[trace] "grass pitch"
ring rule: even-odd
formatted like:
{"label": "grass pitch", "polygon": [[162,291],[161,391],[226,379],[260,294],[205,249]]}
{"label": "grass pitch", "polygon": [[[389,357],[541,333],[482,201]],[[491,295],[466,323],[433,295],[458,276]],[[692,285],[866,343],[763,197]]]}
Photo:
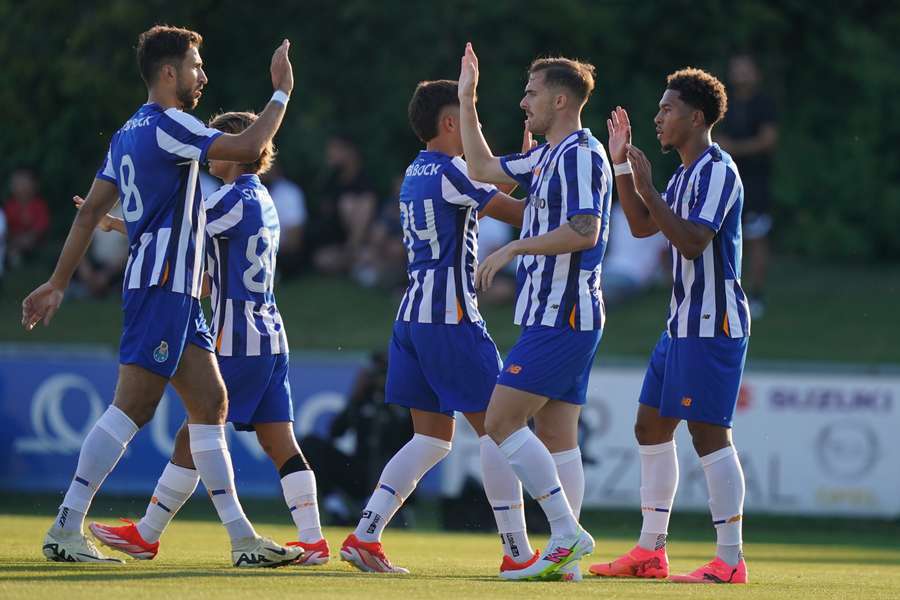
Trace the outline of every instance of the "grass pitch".
{"label": "grass pitch", "polygon": [[[69,599],[125,598],[129,600],[171,598],[283,598],[287,597],[338,598],[529,598],[547,594],[614,599],[670,598],[849,599],[900,599],[900,552],[896,524],[890,524],[882,531],[822,530],[823,523],[764,535],[754,534],[751,518],[746,552],[752,582],[746,586],[688,586],[655,581],[605,580],[587,575],[581,584],[501,582],[496,576],[499,563],[499,545],[495,535],[388,530],[384,539],[392,561],[413,571],[409,576],[366,575],[337,560],[320,567],[289,567],[273,570],[240,571],[230,567],[227,537],[218,523],[192,517],[176,519],[167,532],[160,555],[153,561],[130,561],[121,566],[48,563],[40,553],[41,538],[52,516],[1,514],[0,519],[0,599],[64,598]],[[712,558],[714,536],[708,525],[701,535],[672,536],[669,550],[673,571],[687,571]],[[585,572],[592,561],[609,560],[632,547],[635,539],[608,521],[596,531],[597,552],[581,563]],[[282,540],[291,539],[295,531],[290,525],[259,524],[260,533]],[[326,533],[334,554],[348,529],[326,528]],[[535,535],[532,542],[542,545],[547,539]],[[815,543],[782,543],[790,539]],[[752,540],[756,537],[781,541]]]}

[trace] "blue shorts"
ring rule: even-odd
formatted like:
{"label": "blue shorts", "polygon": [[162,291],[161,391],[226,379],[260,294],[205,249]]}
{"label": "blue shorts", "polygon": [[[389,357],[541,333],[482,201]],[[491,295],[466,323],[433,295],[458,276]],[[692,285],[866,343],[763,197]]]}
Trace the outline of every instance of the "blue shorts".
{"label": "blue shorts", "polygon": [[219,368],[228,392],[228,410],[227,421],[231,422],[236,430],[252,431],[256,423],[292,422],[294,413],[288,376],[288,354],[277,354],[268,356],[234,357],[218,357]]}
{"label": "blue shorts", "polygon": [[177,370],[184,349],[189,342],[211,353],[215,350],[214,345],[203,314],[199,300],[188,295],[157,287],[126,290],[123,300],[123,332],[121,337],[119,359],[120,364],[134,364],[166,378],[171,378]]}
{"label": "blue shorts", "polygon": [[730,428],[737,400],[748,347],[748,338],[729,338],[725,337],[703,338],[696,337],[672,338],[664,331],[651,356],[642,387],[639,402],[658,409],[661,416],[708,423]]}
{"label": "blue shorts", "polygon": [[601,330],[580,331],[569,328],[557,328],[545,326],[524,326],[518,340],[511,349],[505,361],[505,367],[498,380],[498,384],[577,405],[585,405],[590,373],[602,334]]}
{"label": "blue shorts", "polygon": [[385,401],[410,408],[452,416],[454,411],[469,413],[486,411],[502,363],[496,348],[483,323],[461,323],[457,325],[430,324],[395,321],[389,349]]}

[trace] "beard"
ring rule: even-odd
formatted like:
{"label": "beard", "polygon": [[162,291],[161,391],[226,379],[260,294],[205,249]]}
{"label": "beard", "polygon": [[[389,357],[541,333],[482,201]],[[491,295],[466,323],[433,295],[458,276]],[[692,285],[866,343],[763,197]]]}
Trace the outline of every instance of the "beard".
{"label": "beard", "polygon": [[662,145],[661,149],[662,153],[667,154],[673,151],[675,148],[673,145],[669,144],[664,144],[666,145]]}
{"label": "beard", "polygon": [[182,87],[179,85],[176,89],[176,95],[177,99],[182,106],[182,110],[191,110],[196,108],[199,99],[195,97],[195,89],[188,87]]}

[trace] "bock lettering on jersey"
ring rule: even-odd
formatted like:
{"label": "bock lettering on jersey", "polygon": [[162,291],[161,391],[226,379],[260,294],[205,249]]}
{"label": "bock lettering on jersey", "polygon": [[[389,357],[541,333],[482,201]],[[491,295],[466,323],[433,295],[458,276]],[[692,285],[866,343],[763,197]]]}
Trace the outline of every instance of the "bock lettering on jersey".
{"label": "bock lettering on jersey", "polygon": [[205,214],[201,207],[201,196],[197,181],[200,163],[206,161],[206,154],[211,143],[221,132],[208,128],[195,118],[175,108],[165,110],[154,102],[143,105],[113,136],[109,150],[97,177],[117,185],[130,246],[123,284],[123,296],[132,290],[157,286],[199,298],[202,280],[203,264]]}
{"label": "bock lettering on jersey", "polygon": [[601,144],[587,128],[574,132],[555,147],[543,144],[526,153],[501,157],[501,167],[529,193],[521,234],[522,239],[543,234],[560,227],[579,214],[595,215],[600,221],[600,234],[594,247],[587,250],[554,256],[526,255],[519,258],[517,270],[517,297],[514,322],[519,325],[541,325],[553,327],[565,327],[585,331],[602,329],[605,317],[600,287],[601,264],[608,238],[612,179],[608,158]]}
{"label": "bock lettering on jersey", "polygon": [[440,152],[422,151],[407,169],[400,193],[400,204],[404,243],[407,249],[409,284],[398,311],[397,320],[422,323],[457,324],[464,321],[475,323],[481,321],[474,285],[474,274],[477,264],[478,212],[498,193],[496,187],[472,181],[468,176],[466,164],[460,157],[451,157]]}
{"label": "bock lettering on jersey", "polygon": [[208,235],[207,268],[211,278],[212,334],[216,344],[216,353],[221,356],[263,356],[288,353],[288,345],[284,324],[275,302],[274,287],[276,260],[280,236],[280,226],[274,204],[267,190],[256,175],[245,174],[211,194],[204,202],[207,217],[206,230]]}
{"label": "bock lettering on jersey", "polygon": [[687,168],[680,165],[670,180],[663,197],[672,210],[682,218],[708,226],[716,232],[712,240],[700,256],[693,260],[685,259],[672,244],[673,286],[667,328],[671,337],[712,337],[721,336],[740,338],[750,335],[750,315],[748,303],[740,284],[742,243],[741,216],[743,201],[743,187],[736,163],[717,144],[713,144]]}

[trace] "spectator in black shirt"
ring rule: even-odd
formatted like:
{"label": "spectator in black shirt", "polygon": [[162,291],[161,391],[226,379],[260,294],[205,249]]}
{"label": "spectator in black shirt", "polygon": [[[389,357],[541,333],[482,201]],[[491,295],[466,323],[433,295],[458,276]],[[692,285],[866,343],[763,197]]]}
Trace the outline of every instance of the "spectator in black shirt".
{"label": "spectator in black shirt", "polygon": [[764,311],[764,287],[768,269],[770,252],[768,236],[773,223],[771,211],[772,196],[771,183],[773,160],[778,140],[777,116],[774,101],[760,89],[761,77],[759,69],[752,56],[740,54],[731,58],[729,68],[728,110],[723,121],[717,128],[716,140],[734,159],[738,167],[744,187],[743,233],[750,265],[747,287],[752,316],[759,319]]}

